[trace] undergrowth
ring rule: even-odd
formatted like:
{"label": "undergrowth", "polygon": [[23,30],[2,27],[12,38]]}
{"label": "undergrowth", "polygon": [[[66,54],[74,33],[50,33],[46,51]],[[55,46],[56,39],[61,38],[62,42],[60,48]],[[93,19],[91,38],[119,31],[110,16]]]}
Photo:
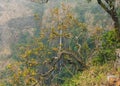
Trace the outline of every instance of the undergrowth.
{"label": "undergrowth", "polygon": [[[73,77],[74,78],[68,79],[66,79],[65,83],[61,86],[102,86],[102,85],[106,86],[107,80],[107,74],[112,73],[112,74],[116,74],[118,77],[117,72],[119,71],[115,71],[113,66],[113,62],[108,63],[110,64],[107,63],[103,65],[92,66],[86,70],[82,72],[81,72]],[[120,72],[120,69],[119,70]]]}

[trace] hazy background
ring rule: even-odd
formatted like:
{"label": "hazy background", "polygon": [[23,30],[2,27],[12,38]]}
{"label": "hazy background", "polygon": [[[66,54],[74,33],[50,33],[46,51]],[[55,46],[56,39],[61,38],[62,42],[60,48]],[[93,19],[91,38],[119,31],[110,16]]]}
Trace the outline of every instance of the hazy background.
{"label": "hazy background", "polygon": [[[86,3],[88,2],[84,0],[76,0],[76,2],[73,0],[51,0],[47,3],[46,4],[42,4],[34,2],[32,2],[29,0],[0,0],[0,66],[3,68],[8,62],[9,64],[9,60],[14,53],[13,51],[12,53],[12,49],[15,45],[16,44],[24,42],[28,39],[29,39],[35,36],[39,36],[39,34],[40,28],[45,27],[47,22],[48,22],[50,10],[51,9],[57,6],[59,7],[61,3],[63,1],[71,6],[72,8],[69,9],[74,9],[74,10],[77,14],[77,16],[81,22],[83,22],[87,24],[87,27],[92,34],[92,30],[97,27],[103,27],[108,29],[112,28],[113,25],[112,21],[106,13],[102,8],[101,9],[97,3],[96,5],[96,0],[92,0],[94,1],[90,3]],[[38,1],[39,3],[39,0]]]}

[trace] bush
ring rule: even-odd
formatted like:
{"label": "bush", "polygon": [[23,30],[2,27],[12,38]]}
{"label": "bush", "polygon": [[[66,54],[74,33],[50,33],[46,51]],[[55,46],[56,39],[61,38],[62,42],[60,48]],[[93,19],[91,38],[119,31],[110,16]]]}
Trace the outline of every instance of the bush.
{"label": "bush", "polygon": [[106,32],[101,36],[101,43],[102,41],[101,46],[98,52],[97,57],[93,58],[92,61],[93,66],[94,65],[103,64],[110,61],[114,61],[116,58],[115,53],[115,49],[119,47],[120,47],[120,44],[118,40],[117,41],[117,37],[116,34],[114,30]]}

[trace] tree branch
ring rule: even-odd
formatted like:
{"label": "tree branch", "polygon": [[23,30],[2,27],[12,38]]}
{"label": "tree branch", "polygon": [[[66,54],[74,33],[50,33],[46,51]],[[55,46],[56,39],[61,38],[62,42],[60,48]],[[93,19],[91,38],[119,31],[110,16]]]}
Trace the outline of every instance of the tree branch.
{"label": "tree branch", "polygon": [[107,7],[101,0],[97,0],[98,4],[109,14],[111,15],[111,12]]}
{"label": "tree branch", "polygon": [[72,56],[72,58],[73,58],[80,64],[84,67],[87,66],[83,63],[85,62],[82,62],[82,58],[78,57],[80,58],[78,58],[77,54],[70,51],[66,51],[64,50],[60,52],[58,52],[58,55],[57,53],[58,59],[51,65],[54,67],[50,68],[50,70],[44,74],[40,74],[40,76],[44,77],[48,76],[51,72],[55,70],[55,67],[60,60],[61,60],[63,54],[64,56],[64,54]]}

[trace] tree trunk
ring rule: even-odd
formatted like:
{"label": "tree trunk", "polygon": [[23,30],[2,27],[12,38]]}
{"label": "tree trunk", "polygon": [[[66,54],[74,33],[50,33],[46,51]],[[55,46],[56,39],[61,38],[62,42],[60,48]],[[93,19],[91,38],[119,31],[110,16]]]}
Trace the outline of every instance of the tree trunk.
{"label": "tree trunk", "polygon": [[120,23],[119,18],[114,8],[112,11],[111,9],[111,12],[109,14],[114,22],[114,27],[116,31],[118,37],[120,40]]}
{"label": "tree trunk", "polygon": [[112,16],[112,20],[114,21],[114,27],[116,31],[117,35],[117,36],[120,40],[120,25],[119,20],[117,16]]}
{"label": "tree trunk", "polygon": [[[114,4],[112,4],[109,0],[105,0],[106,3],[105,3],[101,0],[97,0],[98,4],[109,14],[114,22],[114,27],[116,31],[118,40],[120,40],[120,23],[119,18],[116,11]],[[107,2],[107,6],[106,4]],[[114,2],[114,1],[113,0],[113,2]],[[110,7],[110,8],[109,9],[109,7]]]}

